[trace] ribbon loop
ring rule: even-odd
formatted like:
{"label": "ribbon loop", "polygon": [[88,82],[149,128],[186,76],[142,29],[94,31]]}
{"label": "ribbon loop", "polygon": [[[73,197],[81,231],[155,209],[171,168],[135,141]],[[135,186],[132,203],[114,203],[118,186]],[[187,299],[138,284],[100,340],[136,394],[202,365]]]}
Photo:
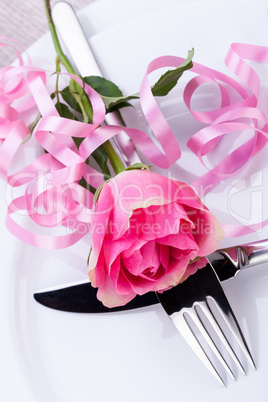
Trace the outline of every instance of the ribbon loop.
{"label": "ribbon loop", "polygon": [[[81,180],[97,189],[103,182],[103,175],[87,164],[88,157],[103,143],[119,133],[124,131],[139,149],[153,164],[166,169],[181,157],[181,150],[173,132],[153,96],[149,81],[149,74],[163,67],[177,67],[185,60],[179,57],[169,56],[159,57],[150,63],[141,84],[140,91],[140,102],[142,110],[156,139],[152,140],[149,135],[138,129],[113,125],[102,126],[106,112],[104,103],[100,95],[80,78],[70,74],[64,73],[83,88],[89,99],[93,110],[93,122],[89,124],[60,117],[47,89],[47,72],[33,67],[30,62],[26,66],[18,52],[19,67],[7,67],[0,70],[0,124],[1,128],[0,141],[0,175],[12,187],[23,187],[24,194],[12,200],[9,205],[6,224],[9,230],[20,239],[37,247],[52,249],[69,247],[90,232],[91,214],[93,196],[87,189],[81,186]],[[204,175],[191,184],[195,187],[202,186],[207,193],[224,179],[240,172],[266,144],[268,139],[268,122],[265,114],[258,105],[260,86],[260,80],[257,73],[245,60],[268,63],[268,47],[233,43],[224,62],[240,81],[195,62],[190,72],[196,75],[186,84],[183,95],[184,101],[192,116],[206,126],[193,135],[187,145],[205,167],[205,160],[213,150],[214,154],[224,138],[236,136],[247,131],[252,131],[253,135],[225,156]],[[48,152],[38,157],[31,163],[11,175],[9,171],[17,151],[30,133],[24,119],[25,112],[34,110],[39,111],[42,116],[30,140]],[[220,95],[220,102],[215,110],[201,111],[191,109],[192,100],[198,88],[207,84],[217,85]],[[14,214],[25,211],[34,223],[48,230],[60,226],[66,230],[66,234],[58,236],[44,235],[26,230],[13,219]],[[261,223],[245,227],[224,226],[228,236],[235,236],[248,233],[268,224],[267,220]],[[75,144],[73,137],[82,139],[79,149]]]}

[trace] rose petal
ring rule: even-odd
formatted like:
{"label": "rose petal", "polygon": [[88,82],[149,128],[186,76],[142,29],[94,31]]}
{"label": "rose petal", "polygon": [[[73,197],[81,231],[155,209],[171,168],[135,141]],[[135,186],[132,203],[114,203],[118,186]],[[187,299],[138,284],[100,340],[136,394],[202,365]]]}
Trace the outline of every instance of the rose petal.
{"label": "rose petal", "polygon": [[160,244],[159,243],[160,249],[160,259],[163,266],[166,270],[168,269],[170,257],[170,253],[169,252],[170,248],[164,245]]}
{"label": "rose petal", "polygon": [[218,247],[219,241],[223,239],[224,233],[220,226],[218,221],[214,215],[210,211],[206,210],[197,210],[189,207],[187,212],[190,216],[191,220],[195,223],[195,228],[191,230],[195,240],[199,247],[199,256],[205,256],[211,253]]}
{"label": "rose petal", "polygon": [[132,287],[124,273],[123,265],[120,256],[114,261],[114,262],[111,268],[111,273],[110,275],[113,281],[114,287],[117,293],[124,295],[132,292]]}
{"label": "rose petal", "polygon": [[166,205],[156,206],[151,206],[145,209],[141,209],[135,210],[130,220],[130,226],[133,227],[135,226],[139,233],[139,237],[140,237],[148,241],[163,237],[169,234],[174,234],[178,233],[183,224],[185,225],[188,231],[190,226],[194,227],[191,221],[183,207],[174,202],[170,204]]}
{"label": "rose petal", "polygon": [[198,269],[205,267],[208,262],[208,261],[205,257],[201,257],[203,258],[198,259],[195,261],[189,264],[185,272],[185,273],[181,279],[180,283],[181,282],[185,281],[188,277],[196,273]]}
{"label": "rose petal", "polygon": [[146,240],[145,240],[138,238],[133,243],[128,249],[124,250],[123,249],[122,256],[124,258],[128,258],[133,253],[138,250],[145,244],[146,244]]}
{"label": "rose petal", "polygon": [[117,240],[104,239],[103,243],[103,247],[105,259],[106,264],[108,268],[108,273],[110,273],[110,268],[113,263],[118,256],[125,250],[131,247],[135,241],[136,239],[131,236],[131,233],[129,236],[125,236],[121,239]]}
{"label": "rose petal", "polygon": [[91,282],[93,287],[97,287],[101,286],[104,281],[106,276],[107,276],[107,270],[105,269],[105,265],[104,256],[102,250],[101,251],[99,254],[97,264],[95,268],[96,269],[91,269],[88,273],[89,279]]}
{"label": "rose petal", "polygon": [[91,227],[92,239],[92,250],[89,263],[89,270],[93,269],[96,265],[98,258],[103,242],[111,211],[113,203],[113,197],[109,187],[105,185],[100,193],[96,208],[92,215],[92,223]]}
{"label": "rose petal", "polygon": [[[99,225],[102,231],[97,232],[93,230],[92,253],[89,276],[95,284],[99,285],[98,297],[108,306],[122,305],[134,298],[136,294],[143,294],[149,291],[162,291],[178,284],[202,266],[203,262],[201,257],[214,251],[218,246],[219,240],[223,235],[217,220],[204,205],[193,190],[186,184],[174,181],[146,170],[139,171],[134,170],[122,172],[105,184],[100,194],[95,213],[92,222],[95,226]],[[197,256],[199,259],[191,263]]]}
{"label": "rose petal", "polygon": [[122,261],[125,267],[128,271],[134,275],[138,275],[141,271],[140,267],[142,263],[143,259],[140,250],[136,250],[136,251],[132,253],[129,257],[123,258],[122,257]]}
{"label": "rose petal", "polygon": [[196,242],[191,234],[192,233],[190,233],[182,235],[178,234],[172,235],[174,234],[172,234],[159,239],[156,239],[157,243],[168,246],[172,247],[179,250],[198,250],[198,247]]}
{"label": "rose petal", "polygon": [[99,288],[97,294],[97,298],[106,306],[110,308],[118,306],[122,306],[126,304],[133,299],[136,295],[137,294],[133,291],[127,294],[119,294],[116,290],[114,286],[114,284],[111,278],[112,277],[107,276],[102,284]]}
{"label": "rose petal", "polygon": [[[111,180],[103,187],[109,187],[113,202],[113,222],[120,222],[122,233],[129,228],[129,219],[135,209],[143,208],[147,208],[153,205],[160,205],[169,204],[176,199],[176,194],[178,191],[178,187],[175,182],[155,173],[144,170],[132,170],[128,171],[124,171],[117,175],[115,180]],[[100,194],[102,195],[103,189]]]}

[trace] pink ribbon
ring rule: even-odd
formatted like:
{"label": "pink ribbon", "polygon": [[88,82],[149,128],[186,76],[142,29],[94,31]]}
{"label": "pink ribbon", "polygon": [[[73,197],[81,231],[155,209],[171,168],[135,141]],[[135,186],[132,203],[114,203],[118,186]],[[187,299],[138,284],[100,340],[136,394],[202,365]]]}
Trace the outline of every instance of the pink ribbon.
{"label": "pink ribbon", "polygon": [[[0,143],[0,175],[12,187],[25,187],[24,194],[14,199],[9,205],[6,224],[9,230],[16,236],[25,242],[40,248],[63,248],[72,245],[89,233],[93,198],[92,194],[78,183],[83,177],[88,184],[96,188],[104,181],[102,175],[86,163],[87,158],[103,143],[122,131],[126,132],[140,150],[153,164],[162,168],[169,168],[181,155],[180,147],[172,131],[154,99],[150,87],[148,77],[150,73],[164,67],[177,67],[185,60],[178,57],[166,56],[155,59],[149,64],[140,89],[140,105],[160,147],[146,134],[139,129],[117,126],[102,126],[105,115],[105,106],[99,94],[86,84],[85,89],[93,107],[93,124],[88,124],[60,117],[46,87],[46,74],[43,70],[34,68],[30,63],[27,67],[18,53],[19,67],[8,67],[0,70],[0,122],[1,126]],[[268,123],[265,115],[258,107],[260,81],[256,72],[243,59],[261,62],[268,62],[268,48],[258,46],[233,43],[225,61],[230,70],[237,76],[242,84],[222,73],[196,63],[191,70],[195,75],[187,84],[184,91],[184,101],[190,112],[196,119],[207,126],[192,136],[187,145],[191,151],[195,153],[201,163],[205,165],[204,157],[216,149],[223,137],[246,129],[253,131],[253,136],[228,155],[219,163],[191,185],[197,189],[201,186],[209,191],[224,179],[240,172],[265,145],[268,139]],[[24,113],[31,110],[39,111],[42,116],[31,141],[37,141],[48,153],[43,154],[28,165],[11,174],[9,172],[17,151],[29,134],[29,130],[24,121]],[[218,85],[221,99],[219,108],[208,112],[199,112],[191,109],[191,101],[198,87],[209,82]],[[61,226],[70,233],[62,235],[49,235],[27,230],[12,218],[21,211],[25,211],[38,228],[50,229]],[[241,227],[224,225],[227,236],[238,236],[258,229],[268,222],[268,220],[251,226]],[[74,143],[73,136],[84,139],[78,150]],[[230,92],[237,94],[238,100],[232,103]],[[82,85],[81,79],[71,75],[69,76]]]}

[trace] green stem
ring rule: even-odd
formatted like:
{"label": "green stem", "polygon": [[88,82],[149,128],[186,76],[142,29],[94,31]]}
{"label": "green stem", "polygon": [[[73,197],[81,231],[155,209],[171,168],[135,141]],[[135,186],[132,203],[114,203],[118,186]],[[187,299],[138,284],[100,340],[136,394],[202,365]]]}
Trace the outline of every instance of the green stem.
{"label": "green stem", "polygon": [[62,50],[59,42],[54,23],[52,17],[51,11],[50,0],[44,0],[44,4],[48,23],[55,49],[60,61],[65,67],[68,72],[76,75],[75,71],[65,55]]}
{"label": "green stem", "polygon": [[[44,4],[48,23],[54,45],[57,55],[59,61],[63,64],[66,69],[70,74],[77,75],[75,71],[67,58],[63,52],[58,38],[54,23],[52,17],[51,11],[50,0],[44,0]],[[87,123],[92,122],[93,117],[93,113],[91,104],[82,87],[74,80],[70,80],[70,91],[80,106],[83,114],[84,120]],[[124,170],[124,167],[120,159],[113,148],[110,142],[106,140],[104,147],[107,153],[112,166],[114,170],[115,174],[117,174]],[[109,177],[110,173],[107,165],[103,168],[105,176]]]}
{"label": "green stem", "polygon": [[56,60],[56,70],[57,74],[56,78],[56,91],[55,91],[58,104],[60,102],[59,93],[59,76],[58,72],[59,73],[61,72],[60,63],[59,57],[57,55]]}
{"label": "green stem", "polygon": [[[57,56],[60,61],[64,66],[68,73],[75,75],[77,75],[75,71],[66,56],[63,52],[59,41],[54,23],[52,17],[50,4],[50,0],[44,0],[44,4],[48,23],[49,28],[57,55]],[[72,87],[73,92],[77,94],[77,100],[81,108],[85,113],[87,117],[84,116],[84,122],[89,123],[87,122],[92,122],[93,114],[92,108],[89,99],[85,96],[83,88],[75,81],[71,79],[70,84]]]}
{"label": "green stem", "polygon": [[[84,123],[88,123],[92,122],[92,108],[90,102],[89,102],[87,97],[85,97],[84,93],[82,94],[78,93],[81,92],[77,90],[77,85],[78,85],[74,80],[70,80],[69,87],[70,93],[71,93],[73,97],[79,105],[83,115],[83,119]],[[80,85],[79,88],[81,88]]]}
{"label": "green stem", "polygon": [[104,146],[106,150],[111,164],[115,173],[116,174],[117,174],[125,170],[125,168],[117,154],[109,141],[104,142]]}
{"label": "green stem", "polygon": [[39,112],[38,114],[33,122],[29,124],[31,125],[28,126],[28,128],[32,136],[32,134],[34,129],[40,120],[42,116],[41,115]]}

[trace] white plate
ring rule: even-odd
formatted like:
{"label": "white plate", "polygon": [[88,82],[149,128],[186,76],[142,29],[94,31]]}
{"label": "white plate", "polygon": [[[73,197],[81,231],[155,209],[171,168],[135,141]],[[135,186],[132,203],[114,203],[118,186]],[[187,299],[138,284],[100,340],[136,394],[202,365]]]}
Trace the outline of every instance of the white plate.
{"label": "white plate", "polygon": [[[188,348],[162,310],[160,306],[149,307],[142,310],[108,315],[84,315],[65,313],[47,309],[34,302],[32,295],[37,289],[85,278],[86,268],[85,263],[89,247],[86,240],[66,250],[50,251],[39,250],[19,242],[5,230],[4,221],[6,206],[2,196],[0,205],[2,258],[1,303],[1,358],[0,369],[1,381],[0,394],[3,401],[78,402],[107,400],[123,402],[175,400],[200,401],[251,400],[266,401],[265,384],[268,372],[267,353],[268,326],[266,317],[268,305],[267,286],[268,275],[265,266],[246,272],[224,286],[248,340],[258,366],[257,373],[250,369],[247,377],[239,376],[238,382],[228,381],[228,388],[223,390]],[[267,45],[268,29],[266,3],[258,2],[201,2],[186,4],[140,16],[136,14],[134,19],[125,24],[115,26],[92,37],[91,42],[100,61],[105,68],[105,75],[115,81],[126,91],[135,91],[149,61],[156,56],[169,53],[183,57],[190,46],[196,48],[195,60],[226,72],[223,63],[224,57],[231,42],[238,41]],[[249,174],[258,173],[262,180],[256,188],[250,186],[247,193],[232,198],[230,214],[233,219],[246,219],[246,211],[237,209],[243,199],[249,211],[261,210],[267,218],[265,184],[267,180],[267,171],[263,166],[265,151],[263,157],[252,163]],[[196,128],[192,119],[185,115],[180,101],[176,112],[175,96],[180,88],[161,104],[172,125],[183,127],[180,141],[185,142],[185,136]],[[51,69],[54,52],[48,34],[29,49],[35,63]],[[234,182],[245,178],[241,175],[220,186],[206,201],[220,217],[226,213],[226,200]],[[88,6],[83,13],[83,23],[90,21],[92,15]],[[191,160],[191,178],[201,166]],[[129,122],[135,122],[131,113],[126,116]],[[185,167],[188,163],[182,158],[180,166]],[[5,185],[1,182],[1,195],[5,190]],[[183,173],[178,167],[176,172]],[[253,216],[249,213],[248,221]]]}

